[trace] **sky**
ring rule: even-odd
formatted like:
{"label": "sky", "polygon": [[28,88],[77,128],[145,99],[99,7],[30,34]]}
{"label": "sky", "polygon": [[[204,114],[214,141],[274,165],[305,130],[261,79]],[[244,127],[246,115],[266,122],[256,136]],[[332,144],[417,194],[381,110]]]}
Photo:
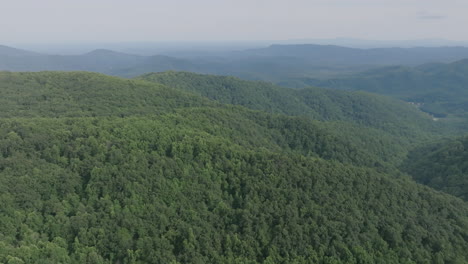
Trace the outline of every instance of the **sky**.
{"label": "sky", "polygon": [[58,43],[172,41],[243,41],[334,38],[341,37],[381,40],[399,40],[440,38],[461,41],[468,41],[467,27],[468,23],[468,0],[163,0],[0,0],[0,44],[17,43]]}

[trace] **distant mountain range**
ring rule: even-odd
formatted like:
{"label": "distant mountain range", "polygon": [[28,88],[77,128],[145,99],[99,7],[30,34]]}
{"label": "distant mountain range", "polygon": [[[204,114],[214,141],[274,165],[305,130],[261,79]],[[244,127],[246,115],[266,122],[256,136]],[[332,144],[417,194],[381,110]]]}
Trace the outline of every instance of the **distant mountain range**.
{"label": "distant mountain range", "polygon": [[383,48],[400,47],[404,48],[421,47],[432,47],[455,46],[468,46],[468,41],[457,41],[437,38],[433,39],[426,39],[404,40],[374,40],[368,39],[346,38],[340,37],[342,38],[320,39],[295,39],[282,41],[276,43],[283,44],[305,44],[312,43],[322,45],[333,45],[356,48]]}
{"label": "distant mountain range", "polygon": [[3,44],[26,50],[30,50],[40,53],[62,55],[79,55],[97,49],[105,49],[132,54],[148,56],[156,54],[171,56],[192,56],[208,55],[215,56],[232,51],[266,47],[272,44],[290,45],[299,44],[333,45],[345,47],[365,49],[378,48],[388,48],[399,47],[403,48],[424,47],[444,47],[463,46],[468,47],[468,41],[451,40],[438,38],[430,39],[394,40],[381,40],[363,39],[344,37],[336,37],[338,38],[318,39],[310,38],[300,39],[244,41],[240,40],[234,41],[147,41],[137,42],[133,41],[123,42],[67,43],[15,43]]}
{"label": "distant mountain range", "polygon": [[242,55],[276,57],[284,57],[301,58],[313,64],[320,65],[387,65],[415,65],[432,62],[448,62],[464,58],[468,58],[468,48],[462,47],[444,47],[392,48],[386,48],[364,49],[349,48],[331,45],[319,45],[306,44],[302,45],[273,45],[267,48],[249,50],[241,52]]}
{"label": "distant mountain range", "polygon": [[97,50],[81,55],[50,55],[34,53],[3,46],[0,52],[0,69],[12,71],[42,71],[49,70],[70,71],[77,70],[103,72],[109,72],[115,69],[125,67],[136,66],[142,62],[145,58],[139,56],[115,52],[108,50]]}
{"label": "distant mountain range", "polygon": [[37,53],[20,49],[18,49],[2,45],[0,45],[0,56],[30,56],[39,55],[41,54]]}
{"label": "distant mountain range", "polygon": [[149,72],[156,72],[170,70],[187,71],[216,74],[233,75],[247,79],[262,80],[277,82],[290,78],[319,77],[334,75],[341,73],[358,72],[378,66],[395,65],[415,65],[439,62],[445,63],[468,58],[468,48],[462,47],[412,48],[387,48],[365,49],[347,48],[338,46],[306,44],[302,45],[274,45],[264,48],[223,53],[215,56],[210,55],[188,56],[183,54],[171,56],[158,55],[152,56],[141,56],[100,49],[81,55],[47,55],[17,49],[4,46],[0,46],[0,70],[17,71],[38,71],[51,70],[72,71],[76,70],[85,71],[93,71],[113,75],[127,77],[133,77]]}

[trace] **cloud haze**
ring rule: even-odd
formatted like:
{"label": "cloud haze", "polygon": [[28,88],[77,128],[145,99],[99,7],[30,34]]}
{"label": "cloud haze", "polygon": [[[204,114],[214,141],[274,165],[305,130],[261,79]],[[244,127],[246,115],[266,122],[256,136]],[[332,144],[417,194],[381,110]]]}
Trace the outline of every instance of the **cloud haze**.
{"label": "cloud haze", "polygon": [[420,12],[418,16],[419,19],[436,20],[443,19],[447,19],[448,17],[448,16],[440,14],[434,13],[432,13]]}
{"label": "cloud haze", "polygon": [[421,19],[427,19],[431,20],[433,19],[435,20],[448,18],[446,16],[440,15],[422,15],[418,17]]}
{"label": "cloud haze", "polygon": [[464,0],[298,0],[175,0],[168,1],[150,0],[21,0],[9,1],[3,0],[0,12],[0,43],[17,43],[24,42],[45,43],[50,42],[149,41],[254,40],[271,40],[305,38],[324,38],[347,37],[374,39],[399,39],[442,38],[468,41],[463,25],[468,25],[468,17],[465,12],[468,8],[468,1]]}

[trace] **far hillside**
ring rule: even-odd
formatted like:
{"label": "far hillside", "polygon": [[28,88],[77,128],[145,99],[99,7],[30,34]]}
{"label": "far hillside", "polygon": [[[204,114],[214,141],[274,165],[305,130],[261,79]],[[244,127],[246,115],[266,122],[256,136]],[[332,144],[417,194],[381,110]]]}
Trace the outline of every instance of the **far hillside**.
{"label": "far hillside", "polygon": [[[323,121],[332,121],[325,123],[344,137],[352,136],[353,141],[360,141],[362,146],[376,147],[375,151],[389,158],[397,153],[404,153],[404,146],[408,147],[411,143],[420,142],[442,132],[439,123],[433,121],[429,116],[413,106],[394,99],[362,92],[350,92],[316,88],[310,88],[298,90],[280,87],[270,83],[263,82],[245,81],[234,77],[206,75],[184,72],[147,73],[136,79],[149,81],[186,91],[192,92],[222,103],[244,106],[251,109],[264,111],[270,113],[300,116]],[[375,143],[372,138],[379,138]],[[340,133],[344,130],[348,133]],[[368,136],[372,134],[376,137]]]}
{"label": "far hillside", "polygon": [[420,107],[420,109],[438,118],[453,117],[468,117],[468,59],[447,64],[437,63],[424,65],[416,67],[406,67],[400,66],[380,68],[354,75],[343,76],[338,78],[324,79],[298,79],[288,82],[283,82],[284,85],[295,86],[305,86],[312,85],[343,90],[360,91],[364,91],[392,96],[404,100]]}
{"label": "far hillside", "polygon": [[368,141],[380,142],[371,146],[365,146],[358,140],[350,136],[356,133],[350,125],[349,133],[350,137],[345,137],[335,131],[336,125],[304,118],[270,114],[258,111],[254,111],[238,106],[224,105],[191,93],[159,84],[138,80],[131,80],[94,73],[78,72],[65,72],[15,73],[2,72],[0,76],[0,119],[25,118],[81,118],[85,117],[98,118],[109,118],[146,117],[160,119],[166,114],[167,121],[175,124],[184,123],[205,133],[221,135],[240,145],[247,147],[268,149],[274,151],[280,150],[356,164],[364,164],[371,167],[377,164],[381,165],[389,154],[376,155],[371,153],[382,152],[375,149],[384,148],[379,134],[368,134]]}
{"label": "far hillside", "polygon": [[428,129],[434,124],[428,115],[411,106],[400,101],[381,96],[360,92],[347,92],[311,87],[299,90],[284,88],[267,82],[247,81],[227,76],[205,75],[186,72],[166,72],[162,73],[148,73],[135,79],[149,81],[192,92],[223,103],[244,106],[253,109],[274,113],[298,116],[306,116],[320,120],[348,121],[371,127],[386,129],[412,129],[416,124]]}
{"label": "far hillside", "polygon": [[272,45],[266,48],[253,49],[242,52],[243,55],[256,56],[283,57],[302,58],[316,64],[334,65],[415,65],[433,62],[452,62],[464,58],[468,58],[468,48],[464,47],[426,47],[404,48],[379,48],[365,49],[351,48],[332,45],[299,44],[301,45]]}
{"label": "far hillside", "polygon": [[320,78],[360,72],[377,67],[396,65],[412,66],[428,63],[448,63],[463,59],[468,58],[468,47],[451,47],[385,48],[361,49],[327,45],[302,44],[300,45],[272,45],[264,48],[244,50],[228,51],[222,53],[210,52],[189,55],[183,52],[173,52],[169,54],[156,54],[142,56],[101,49],[78,55],[59,55],[34,53],[5,46],[0,46],[0,70],[15,71],[92,71],[122,77],[133,77],[150,72],[156,72],[172,70],[235,76],[245,79],[280,82],[291,79],[304,78]]}

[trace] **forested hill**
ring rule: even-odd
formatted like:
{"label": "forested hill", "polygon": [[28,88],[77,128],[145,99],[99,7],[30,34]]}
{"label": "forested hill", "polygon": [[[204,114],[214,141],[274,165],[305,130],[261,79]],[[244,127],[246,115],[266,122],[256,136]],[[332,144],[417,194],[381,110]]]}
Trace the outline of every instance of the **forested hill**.
{"label": "forested hill", "polygon": [[249,110],[239,106],[225,105],[169,87],[142,81],[121,79],[92,73],[46,73],[1,73],[0,172],[0,263],[315,263],[467,263],[468,257],[468,205],[461,200],[417,184],[397,171],[386,168],[376,155],[350,141],[352,129],[343,129],[334,133],[332,127],[339,124]]}
{"label": "forested hill", "polygon": [[[223,132],[224,134],[232,136],[234,141],[244,145],[253,144],[258,147],[273,149],[291,149],[305,154],[309,152],[318,154],[324,158],[337,158],[341,161],[347,161],[370,164],[393,159],[406,149],[402,146],[388,143],[395,139],[401,144],[412,139],[410,136],[401,139],[399,134],[389,137],[378,131],[368,130],[363,136],[363,129],[359,126],[346,123],[327,123],[315,121],[305,118],[295,118],[251,111],[240,107],[226,106],[211,100],[196,95],[159,84],[137,80],[128,80],[95,73],[77,72],[14,73],[4,72],[0,74],[0,118],[19,118],[103,117],[157,116],[166,113],[180,113],[186,116],[194,115],[194,119],[201,121],[206,119],[216,128],[229,128],[237,132]],[[349,132],[344,136],[339,129],[345,129]],[[255,127],[254,132],[250,131],[249,127]],[[213,111],[220,114],[214,116]]]}
{"label": "forested hill", "polygon": [[392,48],[358,49],[335,46],[305,44],[307,45],[274,45],[260,49],[226,52],[221,54],[213,53],[201,53],[197,55],[185,55],[175,52],[169,54],[155,54],[151,56],[142,56],[101,49],[78,55],[63,55],[41,54],[26,51],[0,45],[0,70],[15,71],[93,71],[123,77],[134,77],[145,73],[172,70],[237,76],[245,79],[281,82],[286,80],[306,77],[311,78],[329,77],[345,73],[356,73],[376,67],[391,65],[419,65],[425,63],[447,63],[468,58],[468,48],[464,47],[410,48]]}
{"label": "forested hill", "polygon": [[363,49],[351,48],[329,45],[301,44],[293,45],[272,45],[266,48],[253,49],[241,52],[242,55],[257,56],[280,57],[287,57],[302,58],[318,65],[390,65],[418,65],[426,63],[439,62],[453,62],[464,58],[468,58],[468,48],[464,47],[425,47],[403,48],[383,48]]}
{"label": "forested hill", "polygon": [[36,53],[24,50],[14,48],[2,45],[0,45],[0,56],[18,57],[25,56],[31,56],[38,55],[38,53]]}
{"label": "forested hill", "polygon": [[155,114],[174,110],[182,107],[209,106],[216,105],[212,101],[160,85],[151,83],[117,78],[95,73],[77,72],[56,72],[22,73],[0,72],[0,88],[2,95],[0,99],[0,117],[69,117],[92,116],[122,116]]}
{"label": "forested hill", "polygon": [[403,166],[403,169],[413,176],[419,182],[427,185],[435,189],[443,191],[468,201],[468,136],[451,140],[446,140],[442,142],[430,144],[422,148],[417,149],[412,152]]}
{"label": "forested hill", "polygon": [[[450,196],[441,194],[407,180],[399,180],[372,170],[296,155],[286,155],[262,149],[251,149],[234,144],[222,136],[204,133],[190,126],[192,119],[172,115],[165,118],[79,118],[69,119],[3,120],[0,133],[2,154],[0,178],[2,211],[0,225],[0,258],[1,262],[50,263],[240,263],[312,263],[422,263],[426,262],[453,263],[466,263],[468,211],[466,204]],[[173,122],[176,116],[181,123]]]}
{"label": "forested hill", "polygon": [[355,75],[346,76],[324,80],[314,79],[304,79],[297,82],[290,82],[289,85],[296,85],[300,82],[304,85],[317,85],[321,87],[325,87],[346,90],[359,90],[388,95],[421,105],[421,109],[438,117],[457,116],[468,117],[467,105],[468,97],[468,59],[448,64],[428,64],[417,67],[388,67],[376,69]]}
{"label": "forested hill", "polygon": [[427,114],[423,113],[414,107],[399,101],[384,97],[360,92],[348,92],[317,88],[311,88],[296,90],[281,87],[265,82],[245,81],[234,77],[196,74],[187,72],[172,72],[149,73],[136,78],[141,80],[145,80],[196,93],[205,97],[224,103],[244,106],[249,108],[272,113],[278,113],[296,116],[307,116],[314,119],[331,121],[330,120],[350,121],[361,125],[384,129],[406,131],[419,128],[429,129],[435,125]]}

